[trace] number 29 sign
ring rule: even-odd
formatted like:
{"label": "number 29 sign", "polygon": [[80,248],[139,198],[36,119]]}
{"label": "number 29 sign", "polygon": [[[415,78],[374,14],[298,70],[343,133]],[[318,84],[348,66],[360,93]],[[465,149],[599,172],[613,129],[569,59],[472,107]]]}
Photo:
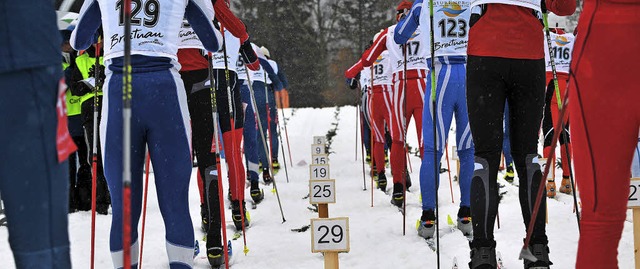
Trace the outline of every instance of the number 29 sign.
{"label": "number 29 sign", "polygon": [[323,252],[349,252],[350,248],[349,239],[349,219],[345,217],[339,218],[311,219],[312,238],[312,253]]}

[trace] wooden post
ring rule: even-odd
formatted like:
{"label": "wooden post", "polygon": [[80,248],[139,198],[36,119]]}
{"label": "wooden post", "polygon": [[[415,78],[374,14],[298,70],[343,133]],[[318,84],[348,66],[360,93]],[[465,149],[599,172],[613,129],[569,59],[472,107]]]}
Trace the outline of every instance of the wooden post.
{"label": "wooden post", "polygon": [[640,206],[640,178],[632,178],[630,182],[630,194],[628,200],[628,208],[631,208],[633,213],[633,221],[634,243],[634,250],[635,268],[640,269]]}
{"label": "wooden post", "polygon": [[319,204],[318,207],[319,218],[329,218],[328,205],[329,204]]}
{"label": "wooden post", "polygon": [[339,268],[339,264],[338,253],[336,252],[324,252],[324,261],[325,265],[324,268],[327,269],[337,269]]}
{"label": "wooden post", "polygon": [[634,243],[634,249],[635,267],[636,269],[640,269],[640,254],[639,250],[640,246],[640,208],[633,208],[633,221]]}

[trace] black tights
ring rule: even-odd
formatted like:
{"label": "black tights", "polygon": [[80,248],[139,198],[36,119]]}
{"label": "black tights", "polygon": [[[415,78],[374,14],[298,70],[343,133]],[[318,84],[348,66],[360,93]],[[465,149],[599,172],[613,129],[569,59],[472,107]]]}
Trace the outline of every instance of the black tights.
{"label": "black tights", "polygon": [[[467,70],[467,100],[470,126],[475,146],[475,166],[471,189],[471,205],[474,233],[473,247],[495,245],[493,233],[498,206],[498,194],[497,177],[503,138],[503,116],[506,99],[509,104],[511,150],[519,179],[519,188],[520,204],[526,228],[534,205],[541,176],[537,155],[537,139],[543,112],[544,102],[545,71],[543,60],[524,60],[489,57],[469,56]],[[535,224],[532,243],[546,243],[545,226],[545,199],[542,204]]]}

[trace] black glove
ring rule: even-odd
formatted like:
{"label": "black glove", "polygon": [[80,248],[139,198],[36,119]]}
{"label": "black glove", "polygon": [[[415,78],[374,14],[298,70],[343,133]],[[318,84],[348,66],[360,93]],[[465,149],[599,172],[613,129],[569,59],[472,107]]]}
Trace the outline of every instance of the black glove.
{"label": "black glove", "polygon": [[71,94],[75,96],[82,96],[93,91],[93,88],[89,85],[87,84],[83,81],[79,81],[75,83],[70,87]]}
{"label": "black glove", "polygon": [[355,78],[347,78],[346,81],[350,89],[353,89],[351,90],[358,88],[358,82],[360,78],[360,73],[358,73]]}
{"label": "black glove", "polygon": [[354,78],[348,78],[347,77],[346,82],[348,85],[351,90],[352,88],[352,90],[357,88],[358,86],[358,81]]}
{"label": "black glove", "polygon": [[258,60],[258,56],[257,55],[253,49],[249,38],[241,45],[240,49],[240,53],[242,57],[244,62],[248,65],[249,69],[254,70],[254,71],[259,69],[260,68],[260,64]]}
{"label": "black glove", "polygon": [[[99,65],[97,68],[98,74],[97,80],[97,84],[99,85],[104,81],[106,77],[105,72],[105,68],[103,65]],[[95,77],[96,73],[96,69],[95,64],[89,68],[89,76],[91,77]]]}

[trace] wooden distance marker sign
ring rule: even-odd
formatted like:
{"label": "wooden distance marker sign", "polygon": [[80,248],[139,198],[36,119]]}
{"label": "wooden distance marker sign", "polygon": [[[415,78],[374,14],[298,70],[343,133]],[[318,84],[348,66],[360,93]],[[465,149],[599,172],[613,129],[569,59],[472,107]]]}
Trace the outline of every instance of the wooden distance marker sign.
{"label": "wooden distance marker sign", "polygon": [[338,252],[350,252],[349,227],[349,219],[345,217],[339,218],[329,218],[311,219],[311,225],[312,253],[324,252],[325,269],[338,269],[339,267]]}
{"label": "wooden distance marker sign", "polygon": [[329,162],[328,155],[326,154],[319,154],[315,155],[316,154],[312,155],[312,164],[315,165],[319,165],[328,164]]}
{"label": "wooden distance marker sign", "polygon": [[313,139],[313,144],[316,145],[322,145],[326,144],[326,137],[324,136],[314,136]]}
{"label": "wooden distance marker sign", "polygon": [[311,164],[313,165],[309,165],[310,173],[310,180],[315,180],[330,179],[329,166],[329,164],[317,164],[319,165]]}
{"label": "wooden distance marker sign", "polygon": [[326,151],[326,145],[324,144],[313,144],[312,146],[311,144],[311,149],[312,155],[318,155],[327,154]]}
{"label": "wooden distance marker sign", "polygon": [[640,178],[631,178],[630,183],[630,190],[628,200],[628,208],[632,209],[633,215],[633,224],[634,244],[634,248],[635,268],[640,268]]}
{"label": "wooden distance marker sign", "polygon": [[335,180],[309,180],[309,195],[310,199],[309,200],[311,204],[321,204],[336,203]]}

